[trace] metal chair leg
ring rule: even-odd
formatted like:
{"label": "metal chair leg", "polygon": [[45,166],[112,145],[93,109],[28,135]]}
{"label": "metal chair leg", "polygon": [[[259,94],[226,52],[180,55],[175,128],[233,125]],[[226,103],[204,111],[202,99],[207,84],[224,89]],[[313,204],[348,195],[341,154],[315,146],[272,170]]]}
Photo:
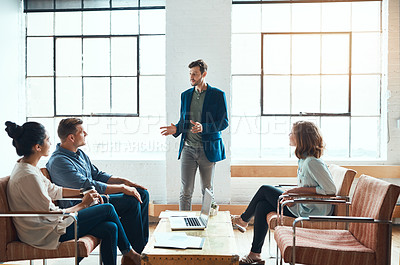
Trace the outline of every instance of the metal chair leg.
{"label": "metal chair leg", "polygon": [[276,247],[276,258],[275,256],[276,261],[276,265],[278,265],[278,253],[279,249],[278,248],[278,244]]}
{"label": "metal chair leg", "polygon": [[271,252],[271,241],[272,243],[271,238],[271,229],[268,229],[268,239],[269,247],[268,245],[269,253],[269,258],[275,258],[275,257]]}
{"label": "metal chair leg", "polygon": [[75,265],[77,265],[79,264],[78,259],[79,255],[78,238],[78,233],[77,218],[77,214],[76,212],[74,216],[73,214],[74,222],[74,233],[75,249]]}
{"label": "metal chair leg", "polygon": [[101,243],[102,243],[101,241],[98,247],[99,247],[99,265],[102,265],[103,264],[102,260],[101,249]]}
{"label": "metal chair leg", "polygon": [[388,250],[387,264],[390,265],[391,265],[391,256],[392,240],[392,223],[389,223],[389,227],[388,228],[389,232],[388,239],[388,248],[387,252]]}

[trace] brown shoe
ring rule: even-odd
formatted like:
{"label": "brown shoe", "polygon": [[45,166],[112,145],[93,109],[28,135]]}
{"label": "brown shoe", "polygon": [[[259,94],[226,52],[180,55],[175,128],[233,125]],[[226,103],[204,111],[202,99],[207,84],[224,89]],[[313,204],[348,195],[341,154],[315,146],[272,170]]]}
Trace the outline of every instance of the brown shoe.
{"label": "brown shoe", "polygon": [[231,219],[232,223],[234,229],[237,229],[242,233],[246,232],[246,229],[248,225],[248,223],[243,221],[240,215],[231,215]]}
{"label": "brown shoe", "polygon": [[123,256],[121,260],[121,265],[138,265],[140,264],[140,260],[139,263],[135,263],[135,261],[129,257],[125,256]]}
{"label": "brown shoe", "polygon": [[265,264],[265,261],[261,259],[253,259],[248,256],[250,255],[246,255],[239,260],[239,265],[251,264],[254,265],[261,265]]}

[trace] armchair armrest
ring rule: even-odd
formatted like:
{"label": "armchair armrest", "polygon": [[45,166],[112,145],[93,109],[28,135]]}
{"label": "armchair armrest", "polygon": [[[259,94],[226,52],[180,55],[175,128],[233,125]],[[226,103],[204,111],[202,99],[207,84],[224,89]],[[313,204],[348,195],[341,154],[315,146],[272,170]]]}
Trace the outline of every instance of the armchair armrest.
{"label": "armchair armrest", "polygon": [[281,199],[286,197],[305,198],[336,198],[340,197],[341,198],[345,196],[330,195],[316,194],[305,194],[291,193],[287,193],[289,194],[281,195],[280,196]]}
{"label": "armchair armrest", "polygon": [[[82,199],[82,197],[63,197],[63,198],[56,200],[59,201],[81,201]],[[107,203],[109,203],[109,195],[107,194],[101,194],[102,197],[104,202]]]}
{"label": "armchair armrest", "polygon": [[293,204],[302,203],[322,204],[344,204],[349,205],[350,203],[345,200],[339,199],[337,200],[333,199],[329,200],[317,199],[297,199],[293,200],[287,200],[281,203],[280,214],[278,210],[277,214],[278,216],[277,217],[281,224],[283,223],[283,210],[286,204],[295,203]]}
{"label": "armchair armrest", "polygon": [[[321,204],[347,204],[349,203],[345,200],[341,199],[297,199],[293,200],[289,200],[288,202],[295,203],[295,204],[300,203],[304,203]],[[283,205],[286,201],[282,203]]]}
{"label": "armchair armrest", "polygon": [[315,196],[311,198],[304,198],[305,196],[303,195],[297,195],[294,197],[299,197],[302,199],[298,199],[282,201],[283,198],[291,198],[295,196],[285,195],[281,195],[278,200],[277,213],[277,219],[281,222],[278,222],[278,225],[283,223],[283,210],[286,205],[290,203],[295,203],[293,204],[301,203],[322,204],[343,204],[350,205],[350,204],[347,200],[347,198],[343,199],[343,196],[310,194],[311,195],[305,195],[308,196]]}
{"label": "armchair armrest", "polygon": [[71,217],[75,219],[76,219],[76,213],[64,213],[61,211],[14,211],[12,212],[0,213],[0,217],[29,217],[48,216],[64,216]]}
{"label": "armchair armrest", "polygon": [[285,199],[292,198],[290,199],[298,200],[295,198],[300,198],[304,200],[311,200],[309,201],[318,200],[344,200],[348,201],[348,196],[327,195],[315,194],[283,194],[285,195],[280,195],[278,198],[278,207],[280,203],[281,204],[282,204],[282,200]]}
{"label": "armchair armrest", "polygon": [[64,197],[57,200],[58,201],[81,201],[82,199],[82,197]]}
{"label": "armchair armrest", "polygon": [[298,221],[309,221],[314,222],[312,221],[325,222],[335,221],[337,222],[366,223],[375,223],[388,224],[392,222],[391,220],[381,220],[368,217],[362,217],[342,216],[311,216],[307,217],[298,217],[295,221],[295,223],[297,219],[301,219]]}
{"label": "armchair armrest", "polygon": [[276,187],[290,187],[297,186],[297,184],[282,183],[278,184],[273,186]]}

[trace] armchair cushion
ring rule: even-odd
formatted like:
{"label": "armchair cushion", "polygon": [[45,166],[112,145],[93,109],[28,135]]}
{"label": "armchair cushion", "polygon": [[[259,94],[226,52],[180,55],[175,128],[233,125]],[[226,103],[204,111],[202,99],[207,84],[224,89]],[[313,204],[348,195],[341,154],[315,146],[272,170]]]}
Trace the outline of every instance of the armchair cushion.
{"label": "armchair cushion", "polygon": [[[371,249],[364,246],[347,230],[317,230],[305,228],[296,228],[296,261],[300,259],[302,263],[309,264],[316,264],[335,265],[339,264],[354,265],[371,265],[376,264],[375,252]],[[285,262],[290,262],[292,259],[293,237],[293,230],[291,226],[279,226],[275,228],[274,236],[280,250],[284,254],[283,258]]]}
{"label": "armchair cushion", "polygon": [[[57,249],[53,250],[36,248],[22,242],[18,241],[12,241],[7,244],[7,258],[10,260],[22,260],[39,259],[58,258],[62,258],[73,257],[75,254],[75,245],[74,240],[70,240],[61,243]],[[101,241],[94,236],[88,235],[87,236],[81,237],[78,242],[79,254],[80,257],[88,257],[89,255],[96,247]]]}

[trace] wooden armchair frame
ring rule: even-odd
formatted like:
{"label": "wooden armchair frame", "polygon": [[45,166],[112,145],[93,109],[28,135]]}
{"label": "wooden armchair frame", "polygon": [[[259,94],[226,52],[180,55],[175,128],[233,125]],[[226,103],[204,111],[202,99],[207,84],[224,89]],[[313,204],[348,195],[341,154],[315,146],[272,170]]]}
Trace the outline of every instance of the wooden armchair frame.
{"label": "wooden armchair frame", "polygon": [[[74,234],[75,254],[74,258],[75,262],[75,265],[78,265],[78,258],[79,254],[78,245],[77,224],[77,214],[75,213],[50,212],[29,211],[25,211],[23,212],[18,212],[0,213],[0,218],[3,217],[56,217],[60,217],[73,218],[74,226]],[[34,260],[30,260],[30,264],[32,265]],[[44,263],[46,263],[46,261],[44,258]]]}
{"label": "wooden armchair frame", "polygon": [[[337,194],[333,195],[307,194],[294,194],[282,195],[278,198],[277,203],[277,212],[272,212],[267,215],[268,229],[269,253],[270,259],[275,257],[271,252],[271,230],[274,230],[275,225],[272,225],[274,217],[276,220],[276,225],[287,225],[291,225],[294,219],[290,217],[283,217],[283,208],[280,208],[280,201],[284,198],[290,197],[294,199],[299,198],[314,200],[309,202],[314,203],[316,199],[321,200],[327,201],[334,200],[342,200],[349,201],[349,192],[355,176],[357,171],[348,168],[342,167],[334,164],[330,164],[329,169],[333,176],[335,181],[335,185],[337,189]],[[344,227],[340,227],[333,221],[326,225],[322,225],[321,229],[322,228],[337,229],[345,228]],[[347,207],[344,209],[335,209],[335,215],[349,215],[349,208]],[[285,187],[298,186],[293,184],[281,184],[277,187]],[[289,222],[286,224],[284,223],[283,218]]]}
{"label": "wooden armchair frame", "polygon": [[[391,249],[392,214],[400,192],[400,187],[372,177],[362,175],[358,183],[351,202],[343,200],[334,200],[329,203],[336,204],[344,204],[352,207],[351,216],[318,216],[300,217],[296,218],[291,226],[277,226],[274,236],[277,243],[277,257],[280,249],[282,254],[280,259],[281,263],[283,258],[292,265],[296,264],[297,258],[297,251],[300,251],[299,262],[303,264],[350,264],[357,265],[359,264],[390,265]],[[337,222],[346,224],[346,229],[340,229],[336,230],[326,229],[302,228],[297,225],[304,222]],[[289,203],[307,203],[311,200],[301,199],[282,201],[282,207]],[[312,203],[328,203],[323,200],[317,200]],[[275,262],[278,264],[278,257]],[[299,241],[298,245],[295,244]]]}
{"label": "wooden armchair frame", "polygon": [[[44,211],[39,212],[37,211],[11,212],[9,209],[7,195],[7,186],[9,177],[0,178],[0,179],[0,224],[3,230],[0,237],[0,262],[4,262],[22,260],[30,260],[31,264],[33,259],[42,259],[44,264],[46,264],[46,259],[51,258],[61,258],[74,257],[76,265],[78,264],[78,257],[87,257],[93,249],[100,244],[100,240],[98,238],[88,235],[78,239],[77,232],[77,213],[50,212]],[[27,217],[39,217],[49,216],[63,216],[66,218],[73,218],[75,229],[74,240],[62,242],[58,248],[54,250],[46,250],[33,247],[18,240],[17,234],[12,219],[14,217],[22,218]],[[68,198],[68,200],[81,200],[81,198]],[[101,256],[100,254],[99,264],[101,264]]]}

